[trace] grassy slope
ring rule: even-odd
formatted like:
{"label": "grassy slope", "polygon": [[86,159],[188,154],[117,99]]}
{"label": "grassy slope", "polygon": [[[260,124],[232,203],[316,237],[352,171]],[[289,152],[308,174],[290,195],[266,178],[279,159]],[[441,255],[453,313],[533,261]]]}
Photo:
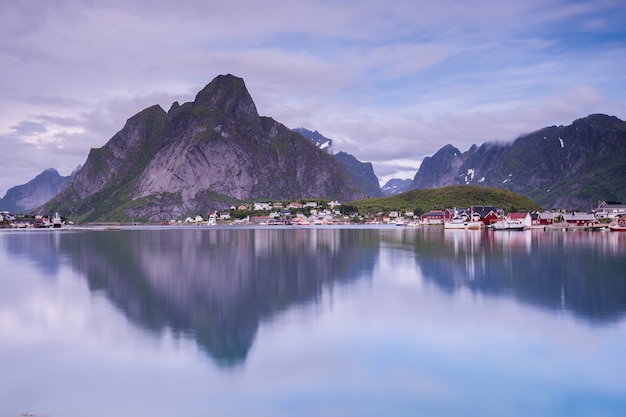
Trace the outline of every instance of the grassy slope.
{"label": "grassy slope", "polygon": [[492,206],[503,209],[508,212],[513,211],[528,211],[541,209],[541,207],[525,197],[509,191],[497,188],[477,186],[455,185],[437,188],[411,190],[394,196],[380,198],[360,200],[346,203],[357,208],[360,213],[367,213],[388,212],[392,210],[411,210],[417,213],[423,213],[436,208],[468,207],[474,205]]}

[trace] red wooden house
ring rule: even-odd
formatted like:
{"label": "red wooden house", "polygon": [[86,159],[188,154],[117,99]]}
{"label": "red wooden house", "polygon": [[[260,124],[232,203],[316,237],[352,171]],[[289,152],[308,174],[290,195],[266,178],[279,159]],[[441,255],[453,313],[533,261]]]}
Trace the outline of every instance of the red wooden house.
{"label": "red wooden house", "polygon": [[470,208],[472,220],[475,221],[482,221],[485,226],[487,226],[499,220],[503,215],[503,210],[496,208],[492,206],[471,206]]}
{"label": "red wooden house", "polygon": [[421,223],[424,224],[440,224],[444,223],[445,214],[444,211],[440,210],[431,210],[430,212],[423,214],[420,218]]}

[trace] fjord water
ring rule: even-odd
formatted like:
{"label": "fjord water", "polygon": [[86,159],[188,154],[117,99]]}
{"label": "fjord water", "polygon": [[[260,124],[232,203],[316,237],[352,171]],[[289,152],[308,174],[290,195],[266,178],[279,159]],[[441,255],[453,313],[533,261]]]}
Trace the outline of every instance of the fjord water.
{"label": "fjord water", "polygon": [[0,416],[18,416],[25,413],[53,416],[360,416],[469,415],[492,416],[619,416],[626,408],[626,234],[577,232],[494,232],[399,228],[272,228],[166,227],[108,231],[0,231]]}

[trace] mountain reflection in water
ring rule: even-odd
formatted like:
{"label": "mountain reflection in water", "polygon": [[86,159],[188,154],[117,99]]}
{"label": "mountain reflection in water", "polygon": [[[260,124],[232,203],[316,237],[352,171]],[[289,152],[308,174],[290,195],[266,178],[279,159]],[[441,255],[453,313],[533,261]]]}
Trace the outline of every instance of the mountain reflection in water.
{"label": "mountain reflection in water", "polygon": [[92,291],[103,291],[131,320],[154,331],[160,331],[168,327],[175,333],[191,333],[198,343],[221,365],[228,366],[243,362],[252,344],[261,319],[268,318],[294,304],[316,302],[320,296],[323,286],[371,272],[378,252],[376,233],[365,231],[326,230],[270,229],[249,229],[154,230],[66,234],[62,240],[62,250],[69,255],[75,268],[86,276]]}
{"label": "mountain reflection in water", "polygon": [[440,229],[378,228],[267,228],[201,228],[125,230],[121,232],[95,231],[9,234],[6,248],[12,256],[30,257],[46,274],[54,274],[61,262],[67,262],[86,278],[92,291],[102,291],[132,322],[158,333],[168,328],[175,334],[189,334],[220,365],[228,367],[245,362],[261,321],[268,320],[291,306],[319,302],[324,289],[332,289],[333,285],[372,276],[382,251],[393,250],[411,253],[425,280],[450,293],[466,287],[474,292],[497,297],[508,297],[551,311],[571,311],[575,317],[594,323],[609,323],[621,318],[626,308],[626,279],[625,234],[594,233],[444,231]]}
{"label": "mountain reflection in water", "polygon": [[459,231],[446,231],[440,253],[436,254],[416,243],[415,249],[418,262],[426,279],[431,279],[448,292],[464,287],[476,292],[499,296],[511,296],[521,301],[552,310],[569,310],[576,316],[596,322],[614,321],[620,318],[626,310],[626,276],[624,272],[626,265],[626,236],[604,233],[527,231],[523,232]]}

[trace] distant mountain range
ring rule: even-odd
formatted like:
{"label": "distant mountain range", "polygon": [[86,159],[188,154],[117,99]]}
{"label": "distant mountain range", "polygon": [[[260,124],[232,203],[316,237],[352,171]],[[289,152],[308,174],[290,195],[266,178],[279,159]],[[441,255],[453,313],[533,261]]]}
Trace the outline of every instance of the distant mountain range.
{"label": "distant mountain range", "polygon": [[332,139],[326,138],[316,130],[314,132],[302,127],[291,129],[308,139],[316,145],[319,149],[323,150],[332,155],[333,153],[332,143]]}
{"label": "distant mountain range", "polygon": [[61,176],[56,169],[52,168],[47,169],[25,184],[12,187],[6,193],[4,197],[0,199],[0,211],[8,211],[12,213],[27,213],[47,202],[70,184],[81,167],[80,166],[68,176]]}
{"label": "distant mountain range", "polygon": [[626,122],[611,116],[595,114],[575,121],[570,125],[547,127],[520,137],[512,143],[486,143],[480,146],[475,145],[463,153],[451,145],[446,145],[431,157],[425,158],[414,178],[411,189],[430,188],[458,184],[471,184],[498,187],[524,195],[545,208],[591,209],[597,206],[599,200],[626,201]]}
{"label": "distant mountain range", "polygon": [[194,101],[181,105],[174,103],[167,113],[158,105],[147,108],[129,119],[124,127],[101,148],[91,150],[84,167],[67,177],[61,177],[55,169],[48,169],[26,184],[10,188],[0,202],[0,209],[15,212],[26,212],[39,207],[38,213],[58,211],[79,221],[96,221],[133,219],[162,220],[224,208],[237,202],[265,199],[294,199],[321,198],[351,201],[369,197],[391,196],[411,190],[461,184],[497,187],[524,195],[544,208],[590,209],[600,201],[626,201],[626,123],[614,116],[595,114],[577,120],[568,126],[552,126],[521,136],[512,143],[485,143],[462,152],[449,143],[431,157],[425,157],[413,180],[392,178],[381,188],[371,163],[359,161],[355,156],[342,152],[332,154],[333,141],[320,133],[303,128],[290,129],[268,117],[260,117],[242,79],[229,75],[217,77],[198,93]]}
{"label": "distant mountain range", "polygon": [[412,189],[413,181],[412,179],[406,179],[392,178],[385,183],[381,188],[381,192],[382,192],[384,196],[391,196],[399,194],[407,191]]}
{"label": "distant mountain range", "polygon": [[220,75],[198,93],[194,101],[181,105],[174,103],[167,113],[158,105],[147,108],[129,119],[123,129],[115,135],[101,148],[91,150],[85,164],[68,187],[41,208],[42,213],[57,211],[80,221],[115,221],[131,219],[155,221],[169,219],[226,208],[238,201],[269,199],[300,199],[319,198],[349,201],[365,197],[338,161],[315,146],[301,135],[268,117],[260,117],[242,79],[231,75]]}

